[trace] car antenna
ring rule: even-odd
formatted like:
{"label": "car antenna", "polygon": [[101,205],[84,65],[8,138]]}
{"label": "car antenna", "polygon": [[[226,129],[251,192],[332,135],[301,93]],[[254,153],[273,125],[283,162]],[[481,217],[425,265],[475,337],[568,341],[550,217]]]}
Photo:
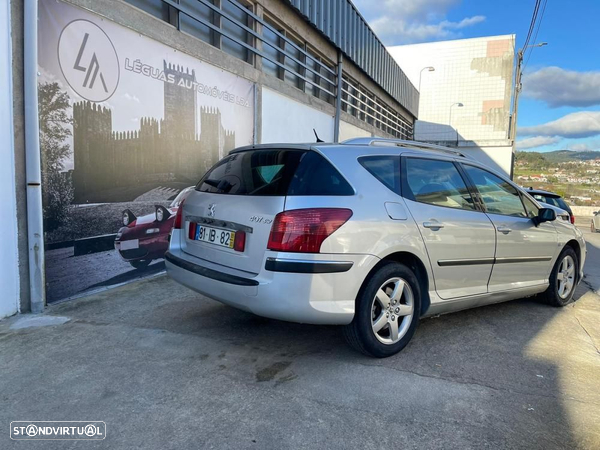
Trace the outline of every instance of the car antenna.
{"label": "car antenna", "polygon": [[316,142],[318,143],[322,143],[326,141],[321,140],[318,135],[315,129],[313,127],[313,131],[314,133],[316,138]]}

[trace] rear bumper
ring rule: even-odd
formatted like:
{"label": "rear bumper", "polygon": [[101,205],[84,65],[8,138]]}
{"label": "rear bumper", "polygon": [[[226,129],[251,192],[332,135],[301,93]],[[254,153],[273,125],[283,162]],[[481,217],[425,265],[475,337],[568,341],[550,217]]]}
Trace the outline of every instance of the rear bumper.
{"label": "rear bumper", "polygon": [[257,286],[259,283],[255,280],[241,277],[225,273],[195,264],[183,258],[174,255],[170,252],[166,252],[165,256],[165,260],[177,267],[212,280],[219,281],[227,284],[231,284],[241,286]]}
{"label": "rear bumper", "polygon": [[372,268],[379,262],[379,258],[369,255],[329,255],[323,254],[305,255],[271,252],[266,252],[259,274],[252,274],[231,269],[191,256],[177,249],[173,249],[165,255],[167,273],[176,281],[202,294],[231,306],[270,318],[302,323],[342,325],[350,323],[354,316],[355,300],[363,281]]}

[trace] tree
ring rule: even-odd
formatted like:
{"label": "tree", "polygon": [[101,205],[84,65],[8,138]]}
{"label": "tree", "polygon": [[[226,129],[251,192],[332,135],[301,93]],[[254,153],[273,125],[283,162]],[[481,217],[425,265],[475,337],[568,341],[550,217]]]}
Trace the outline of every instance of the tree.
{"label": "tree", "polygon": [[45,229],[50,232],[63,224],[68,217],[70,206],[73,200],[73,186],[68,173],[64,173],[64,161],[71,153],[70,145],[66,141],[71,134],[72,117],[67,113],[70,108],[69,98],[66,92],[60,90],[58,83],[54,82],[47,82],[38,86],[38,94],[40,137],[40,145],[42,164],[42,188]]}

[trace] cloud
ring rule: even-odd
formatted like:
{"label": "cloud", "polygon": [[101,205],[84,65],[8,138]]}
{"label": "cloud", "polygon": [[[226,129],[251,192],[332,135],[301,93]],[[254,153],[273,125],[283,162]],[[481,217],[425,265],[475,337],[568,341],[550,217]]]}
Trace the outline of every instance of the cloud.
{"label": "cloud", "polygon": [[526,138],[516,142],[516,148],[522,150],[535,148],[548,145],[552,145],[562,140],[560,137],[536,136],[534,137]]}
{"label": "cloud", "polygon": [[600,140],[591,140],[591,141],[579,143],[576,143],[568,145],[568,149],[574,151],[596,151],[600,150]]}
{"label": "cloud", "polygon": [[554,108],[563,106],[586,107],[600,104],[600,71],[588,72],[579,72],[568,70],[552,66],[554,67],[546,67],[532,73],[524,74],[523,79],[523,95],[527,97],[545,102],[547,105]]}
{"label": "cloud", "polygon": [[600,135],[600,111],[581,111],[568,114],[556,120],[535,126],[518,128],[517,133],[522,136],[559,136],[569,138],[581,138]]}
{"label": "cloud", "polygon": [[460,3],[460,0],[387,0],[374,2],[370,0],[356,0],[356,4],[360,12],[364,15],[379,38],[387,45],[405,44],[461,37],[460,30],[480,23],[486,20],[485,16],[477,15],[470,17],[466,17],[459,21],[450,21],[445,18],[448,10]]}

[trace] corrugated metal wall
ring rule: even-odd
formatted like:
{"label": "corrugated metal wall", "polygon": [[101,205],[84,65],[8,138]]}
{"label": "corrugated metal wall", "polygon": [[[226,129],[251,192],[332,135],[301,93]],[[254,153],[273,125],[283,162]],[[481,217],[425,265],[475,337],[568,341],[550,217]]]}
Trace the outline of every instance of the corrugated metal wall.
{"label": "corrugated metal wall", "polygon": [[350,0],[286,0],[289,4],[300,12],[309,22],[326,36],[350,59],[396,100],[417,117],[418,110],[419,96],[418,92],[358,11]]}

